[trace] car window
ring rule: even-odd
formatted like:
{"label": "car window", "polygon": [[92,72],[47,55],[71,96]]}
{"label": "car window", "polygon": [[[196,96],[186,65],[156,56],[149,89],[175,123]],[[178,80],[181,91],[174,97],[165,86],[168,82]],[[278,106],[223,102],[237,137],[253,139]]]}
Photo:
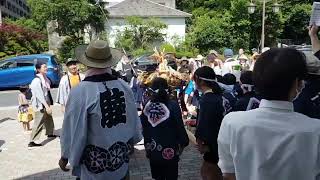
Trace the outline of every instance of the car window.
{"label": "car window", "polygon": [[26,60],[28,59],[22,60],[23,59],[15,61],[17,62],[17,67],[30,67],[34,66],[34,61],[32,59],[28,60],[30,59]]}
{"label": "car window", "polygon": [[54,66],[57,66],[58,64],[56,60],[55,56],[52,56],[51,60],[53,61],[51,61]]}
{"label": "car window", "polygon": [[48,58],[35,58],[34,61],[35,64],[39,63],[43,63],[47,64],[48,62]]}
{"label": "car window", "polygon": [[0,63],[0,69],[4,70],[3,69],[15,68],[16,66],[16,62],[14,61],[7,61]]}

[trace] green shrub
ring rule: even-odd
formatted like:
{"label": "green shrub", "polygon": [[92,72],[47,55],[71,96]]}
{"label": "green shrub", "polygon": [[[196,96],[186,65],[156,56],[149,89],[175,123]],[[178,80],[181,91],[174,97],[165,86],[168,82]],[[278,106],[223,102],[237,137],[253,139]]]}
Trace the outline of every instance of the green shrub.
{"label": "green shrub", "polygon": [[197,56],[192,52],[177,52],[176,55],[176,57],[180,59],[180,58],[184,57],[184,56],[189,58]]}
{"label": "green shrub", "polygon": [[172,45],[168,43],[164,43],[166,44],[162,44],[160,48],[160,50],[165,52],[166,53],[176,53],[175,47]]}
{"label": "green shrub", "polygon": [[137,57],[151,52],[142,48],[138,48],[140,49],[136,49],[134,52],[133,50],[132,55],[135,57]]}

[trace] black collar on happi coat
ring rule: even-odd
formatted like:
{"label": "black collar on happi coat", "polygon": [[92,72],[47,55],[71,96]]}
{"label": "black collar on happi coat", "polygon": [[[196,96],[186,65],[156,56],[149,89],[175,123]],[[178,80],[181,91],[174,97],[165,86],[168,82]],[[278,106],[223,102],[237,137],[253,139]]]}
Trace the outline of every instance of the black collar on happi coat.
{"label": "black collar on happi coat", "polygon": [[95,75],[87,77],[82,81],[96,82],[100,82],[111,81],[119,79],[115,76],[108,73],[103,74]]}

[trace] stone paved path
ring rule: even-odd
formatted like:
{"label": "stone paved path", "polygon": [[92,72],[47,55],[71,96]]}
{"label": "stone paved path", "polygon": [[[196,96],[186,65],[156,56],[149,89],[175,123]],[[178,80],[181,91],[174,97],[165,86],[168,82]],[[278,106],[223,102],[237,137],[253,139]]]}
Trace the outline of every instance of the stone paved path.
{"label": "stone paved path", "polygon": [[[60,157],[60,145],[59,139],[47,140],[43,135],[41,140],[44,146],[36,149],[28,149],[27,146],[28,140],[30,135],[23,132],[21,125],[15,120],[16,110],[1,110],[0,113],[0,180],[16,179],[27,180],[53,180],[76,179],[68,173],[62,172],[58,167],[57,163]],[[179,166],[179,180],[200,180],[200,170],[201,158],[192,143],[185,151],[181,158]],[[148,161],[145,157],[145,151],[136,149],[134,154],[130,162],[130,174],[131,180],[152,180],[151,176]],[[54,110],[54,117],[56,129],[56,133],[59,133],[62,125],[62,117],[57,106]],[[141,145],[135,148],[141,149]]]}

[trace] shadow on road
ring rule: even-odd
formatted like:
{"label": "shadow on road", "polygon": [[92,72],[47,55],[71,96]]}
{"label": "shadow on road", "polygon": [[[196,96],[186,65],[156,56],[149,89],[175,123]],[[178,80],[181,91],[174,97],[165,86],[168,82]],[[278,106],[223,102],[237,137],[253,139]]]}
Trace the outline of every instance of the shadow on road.
{"label": "shadow on road", "polygon": [[60,129],[62,128],[55,130],[55,135],[61,136],[61,133],[62,129]]}
{"label": "shadow on road", "polygon": [[14,119],[9,117],[5,117],[7,118],[0,119],[0,124],[6,121],[11,120],[16,120]]}
{"label": "shadow on road", "polygon": [[57,138],[48,138],[46,139],[39,144],[43,144],[41,145],[44,146],[50,142],[56,139]]}
{"label": "shadow on road", "polygon": [[52,138],[48,138],[42,142],[40,143],[44,146],[57,138],[60,138],[61,133],[61,129],[57,129],[57,131],[56,129],[54,134],[60,137]]}
{"label": "shadow on road", "polygon": [[[64,172],[59,169],[60,168],[55,168],[57,169],[54,169],[46,171],[33,174],[19,178],[15,179],[18,180],[30,180],[37,179],[41,180],[50,179],[62,179],[64,178],[70,180],[71,178],[73,179],[77,179],[69,174],[71,173],[69,172]],[[59,173],[60,177],[56,175],[58,175]]]}

